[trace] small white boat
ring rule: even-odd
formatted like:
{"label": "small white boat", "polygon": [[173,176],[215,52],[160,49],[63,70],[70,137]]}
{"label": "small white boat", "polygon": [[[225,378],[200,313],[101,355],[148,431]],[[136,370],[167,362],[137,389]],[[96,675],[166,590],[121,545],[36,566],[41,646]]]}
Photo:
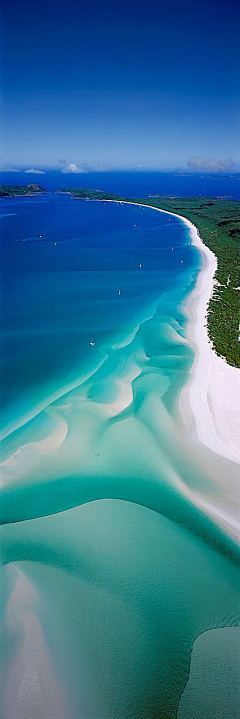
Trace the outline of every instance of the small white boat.
{"label": "small white boat", "polygon": [[121,290],[119,288],[118,290],[118,294],[120,297],[121,293]]}
{"label": "small white boat", "polygon": [[89,342],[90,346],[94,346],[95,344],[95,342],[91,341]]}
{"label": "small white boat", "polygon": [[139,268],[142,268],[142,263],[140,263],[139,266]]}

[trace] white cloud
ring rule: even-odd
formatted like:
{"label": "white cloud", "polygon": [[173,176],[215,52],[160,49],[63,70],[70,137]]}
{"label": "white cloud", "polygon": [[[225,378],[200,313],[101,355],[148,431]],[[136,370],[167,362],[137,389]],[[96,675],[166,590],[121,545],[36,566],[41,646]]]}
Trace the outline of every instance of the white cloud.
{"label": "white cloud", "polygon": [[67,164],[66,162],[61,160],[60,162],[62,165],[63,166],[61,172],[65,174],[80,174],[84,173],[84,169],[76,164],[71,162]]}
{"label": "white cloud", "polygon": [[95,160],[90,164],[84,163],[80,166],[75,163],[69,163],[64,159],[59,159],[58,161],[61,166],[61,172],[64,174],[80,174],[94,172],[108,172],[110,169],[106,163]]}
{"label": "white cloud", "polygon": [[17,173],[22,171],[18,168],[15,168],[9,163],[0,162],[0,172],[3,172],[12,173],[10,172]]}
{"label": "white cloud", "polygon": [[230,157],[226,160],[221,160],[209,159],[207,160],[201,157],[196,156],[192,156],[187,163],[190,168],[196,170],[205,171],[209,171],[213,173],[223,173],[228,172],[234,169],[235,165],[234,161]]}
{"label": "white cloud", "polygon": [[27,174],[38,174],[42,175],[46,173],[45,172],[39,169],[30,168],[32,169],[28,169],[24,170],[24,173]]}

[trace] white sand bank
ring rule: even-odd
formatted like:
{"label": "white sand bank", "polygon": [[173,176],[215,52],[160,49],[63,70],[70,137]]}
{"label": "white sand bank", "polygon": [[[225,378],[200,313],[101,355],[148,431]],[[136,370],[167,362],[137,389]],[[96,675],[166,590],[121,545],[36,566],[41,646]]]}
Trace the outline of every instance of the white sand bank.
{"label": "white sand bank", "polygon": [[37,617],[36,611],[38,604],[38,596],[32,584],[18,567],[13,563],[7,572],[16,573],[16,582],[10,597],[7,608],[7,617],[11,633],[12,643],[15,639],[16,647],[16,652],[9,671],[2,698],[3,719],[65,719],[67,715],[65,708],[65,698],[49,654],[40,623]]}

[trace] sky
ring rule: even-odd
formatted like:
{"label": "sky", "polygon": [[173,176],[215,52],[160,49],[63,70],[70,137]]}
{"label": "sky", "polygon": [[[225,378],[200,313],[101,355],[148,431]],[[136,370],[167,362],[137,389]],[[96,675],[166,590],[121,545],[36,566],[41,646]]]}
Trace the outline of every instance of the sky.
{"label": "sky", "polygon": [[1,160],[3,169],[58,167],[64,173],[90,170],[127,169],[172,169],[184,167],[194,170],[231,171],[239,167],[240,158],[239,137],[239,69],[239,49],[240,5],[237,0],[138,0],[118,1],[74,0],[2,0],[1,42],[2,104],[3,122]]}

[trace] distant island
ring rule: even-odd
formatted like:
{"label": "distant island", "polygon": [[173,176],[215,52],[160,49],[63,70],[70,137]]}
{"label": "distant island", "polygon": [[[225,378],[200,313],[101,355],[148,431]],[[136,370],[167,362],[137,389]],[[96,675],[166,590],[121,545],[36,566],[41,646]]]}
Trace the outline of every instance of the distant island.
{"label": "distant island", "polygon": [[73,195],[76,199],[95,200],[102,201],[102,200],[125,201],[136,202],[136,203],[141,201],[136,199],[132,199],[113,193],[105,192],[105,191],[87,188],[73,188],[65,188],[56,190],[56,194],[69,194]]}
{"label": "distant island", "polygon": [[33,196],[31,195],[46,193],[47,191],[46,189],[37,184],[33,183],[34,184],[22,185],[24,186],[12,185],[8,186],[6,185],[0,184],[0,197],[6,197],[29,196]]}
{"label": "distant island", "polygon": [[207,322],[209,338],[216,353],[226,359],[228,363],[236,367],[240,367],[239,324],[239,300],[237,288],[240,286],[239,255],[240,223],[239,218],[239,203],[228,199],[207,197],[188,197],[150,196],[146,198],[129,198],[116,194],[88,188],[63,188],[57,192],[72,194],[73,198],[94,201],[112,200],[118,202],[129,202],[158,208],[181,215],[191,221],[198,229],[202,241],[217,257],[218,265],[214,280],[213,292],[208,305]]}

